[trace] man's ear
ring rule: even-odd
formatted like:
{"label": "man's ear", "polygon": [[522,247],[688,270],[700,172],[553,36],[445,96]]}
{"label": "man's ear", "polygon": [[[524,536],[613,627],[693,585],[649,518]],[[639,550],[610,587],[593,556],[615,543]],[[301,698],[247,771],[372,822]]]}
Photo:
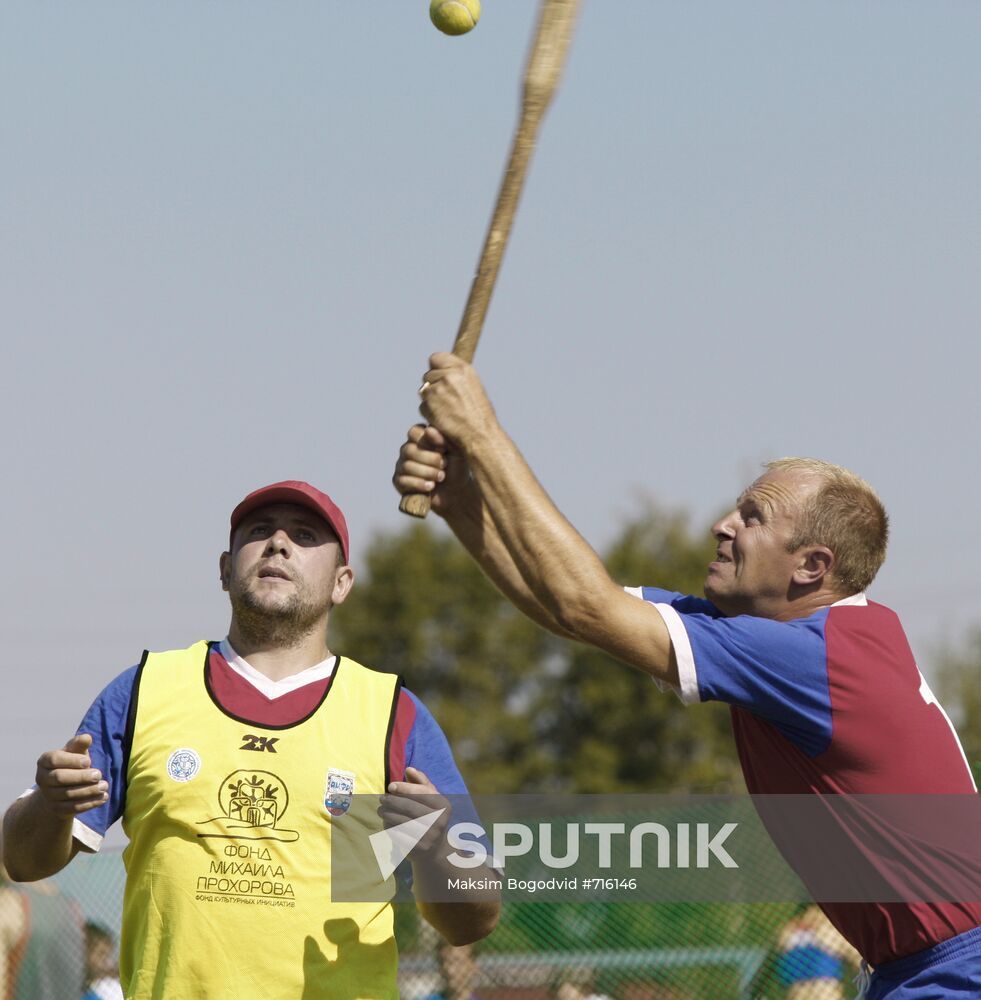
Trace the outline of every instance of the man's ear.
{"label": "man's ear", "polygon": [[223,591],[228,591],[230,582],[230,553],[226,551],[220,554],[219,565],[220,579]]}
{"label": "man's ear", "polygon": [[345,564],[338,567],[335,574],[335,582],[332,594],[332,604],[337,605],[343,603],[353,586],[354,580],[354,571],[349,565]]}
{"label": "man's ear", "polygon": [[800,550],[801,561],[794,573],[793,582],[801,586],[812,586],[821,582],[832,572],[835,562],[834,554],[830,549],[824,546],[814,546]]}

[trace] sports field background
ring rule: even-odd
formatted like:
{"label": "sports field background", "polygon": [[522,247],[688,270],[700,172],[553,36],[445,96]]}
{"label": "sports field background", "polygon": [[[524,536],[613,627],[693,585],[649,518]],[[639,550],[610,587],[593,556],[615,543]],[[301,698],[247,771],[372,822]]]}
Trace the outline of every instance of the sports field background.
{"label": "sports field background", "polygon": [[[795,904],[685,904],[507,903],[497,930],[476,949],[475,995],[483,1000],[543,1000],[556,996],[562,983],[571,984],[585,996],[597,994],[620,1000],[743,1000],[784,996],[775,972],[777,934],[796,909]],[[81,855],[54,880],[65,894],[78,900],[86,918],[105,924],[118,933],[124,884],[121,853],[108,850],[96,855]],[[396,928],[400,946],[400,992],[404,1000],[419,1000],[442,989],[437,958],[437,936],[420,919],[411,903],[398,907]],[[855,995],[849,983],[844,996]]]}

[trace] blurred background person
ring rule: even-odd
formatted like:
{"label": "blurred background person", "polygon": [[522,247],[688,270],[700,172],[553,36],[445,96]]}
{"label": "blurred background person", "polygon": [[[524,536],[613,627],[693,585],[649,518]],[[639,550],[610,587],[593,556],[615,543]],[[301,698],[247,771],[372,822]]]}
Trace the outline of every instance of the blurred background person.
{"label": "blurred background person", "polygon": [[424,1000],[479,1000],[473,990],[478,969],[471,945],[455,946],[443,942],[438,946],[436,955],[442,986],[441,992],[428,995]]}
{"label": "blurred background person", "polygon": [[106,926],[94,921],[87,921],[84,927],[86,951],[86,992],[82,1000],[125,1000],[119,977],[118,958],[115,936]]}
{"label": "blurred background person", "polygon": [[857,951],[843,938],[816,904],[807,904],[780,929],[777,942],[779,953],[776,970],[779,981],[786,989],[787,1000],[844,1000],[845,994],[842,978],[847,966],[857,971],[861,960]]}
{"label": "blurred background person", "polygon": [[6,873],[0,864],[0,997],[12,996],[12,980],[17,968],[20,952],[26,935],[27,923],[24,905],[20,895],[6,880]]}
{"label": "blurred background person", "polygon": [[63,895],[54,885],[46,881],[15,885],[9,882],[6,870],[0,865],[0,979],[3,989],[0,993],[6,1000],[77,1000],[84,992],[84,953],[82,916],[77,904]]}
{"label": "blurred background person", "polygon": [[586,968],[570,971],[565,978],[561,979],[554,988],[553,995],[556,1000],[610,1000],[607,996],[596,992],[594,988],[594,975],[591,969]]}

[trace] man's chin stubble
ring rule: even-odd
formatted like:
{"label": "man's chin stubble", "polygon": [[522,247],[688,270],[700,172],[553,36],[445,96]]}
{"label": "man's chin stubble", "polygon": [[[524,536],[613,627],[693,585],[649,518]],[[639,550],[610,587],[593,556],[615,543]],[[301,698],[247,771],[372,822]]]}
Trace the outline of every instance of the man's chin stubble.
{"label": "man's chin stubble", "polygon": [[265,645],[270,643],[287,648],[299,645],[320,619],[321,613],[304,606],[297,595],[291,596],[289,600],[279,606],[269,607],[256,600],[254,596],[246,592],[236,595],[232,600],[233,617],[240,633],[250,642]]}

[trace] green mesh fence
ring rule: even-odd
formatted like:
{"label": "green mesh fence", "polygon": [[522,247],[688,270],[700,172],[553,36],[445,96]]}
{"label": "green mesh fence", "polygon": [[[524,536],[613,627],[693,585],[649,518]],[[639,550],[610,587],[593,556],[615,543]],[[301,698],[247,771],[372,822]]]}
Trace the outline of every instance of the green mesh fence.
{"label": "green mesh fence", "polygon": [[[495,1000],[581,1000],[603,998],[614,1000],[753,1000],[788,996],[779,976],[780,953],[800,908],[792,904],[574,903],[505,903],[499,926],[489,938],[472,949],[447,949],[411,906],[398,907],[396,929],[401,954],[399,978],[401,996],[407,1000],[455,996]],[[95,856],[81,855],[53,880],[64,895],[77,901],[80,914],[119,933],[124,877],[120,854],[107,851]],[[853,997],[855,992],[849,981],[855,971],[845,965],[840,988],[826,982],[821,997]],[[63,996],[69,1000],[77,995],[69,989]]]}

